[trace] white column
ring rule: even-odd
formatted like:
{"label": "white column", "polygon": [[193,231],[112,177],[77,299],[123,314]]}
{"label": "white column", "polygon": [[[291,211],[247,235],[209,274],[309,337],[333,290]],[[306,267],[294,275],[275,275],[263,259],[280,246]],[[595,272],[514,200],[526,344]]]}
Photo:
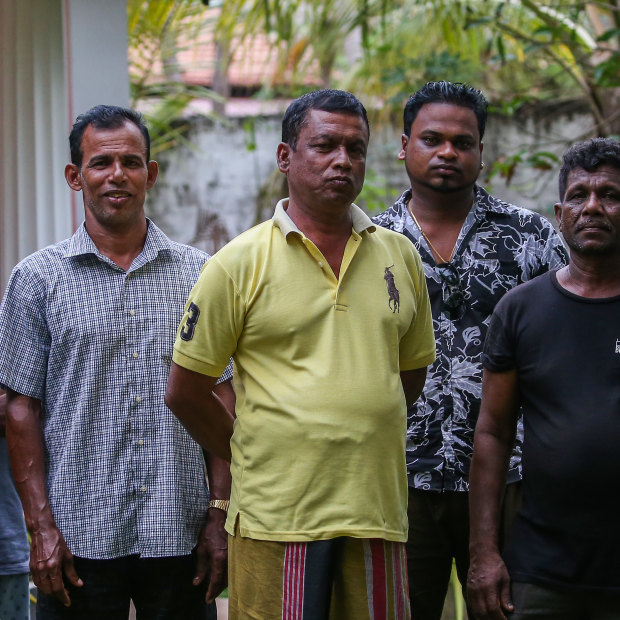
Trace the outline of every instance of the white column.
{"label": "white column", "polygon": [[64,80],[61,0],[0,0],[0,97],[1,105],[0,128],[0,146],[2,154],[0,174],[0,276],[2,287],[6,284],[10,271],[17,261],[33,251],[55,241],[71,232],[71,218],[67,188],[63,173],[66,158],[67,114]]}
{"label": "white column", "polygon": [[70,191],[64,179],[64,167],[69,160],[68,135],[76,115],[97,104],[103,103],[127,106],[129,101],[126,0],[0,0],[0,288],[4,290],[10,271],[17,262],[34,251],[69,236],[83,217],[81,197]]}

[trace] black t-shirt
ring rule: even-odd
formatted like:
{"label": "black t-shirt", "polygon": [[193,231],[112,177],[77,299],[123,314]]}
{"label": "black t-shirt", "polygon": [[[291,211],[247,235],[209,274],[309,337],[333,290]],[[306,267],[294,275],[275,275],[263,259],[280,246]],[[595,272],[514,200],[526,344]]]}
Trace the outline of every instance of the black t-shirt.
{"label": "black t-shirt", "polygon": [[492,371],[516,369],[524,421],[523,478],[523,504],[516,519],[511,544],[505,551],[504,557],[513,580],[573,589],[620,589],[620,297],[597,299],[582,298],[567,291],[558,284],[555,272],[550,272],[518,287],[507,294],[498,305],[491,320],[484,348],[483,366]]}

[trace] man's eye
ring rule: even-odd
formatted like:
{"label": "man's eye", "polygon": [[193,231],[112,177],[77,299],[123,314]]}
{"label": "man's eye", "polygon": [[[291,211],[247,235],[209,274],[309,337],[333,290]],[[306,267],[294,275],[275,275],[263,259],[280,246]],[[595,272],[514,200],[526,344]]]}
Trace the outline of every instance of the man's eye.
{"label": "man's eye", "polygon": [[473,143],[469,141],[459,141],[456,143],[456,147],[461,150],[468,150],[472,148],[473,148]]}
{"label": "man's eye", "polygon": [[620,201],[620,193],[619,193],[615,191],[612,190],[604,192],[603,197],[604,198],[608,200]]}
{"label": "man's eye", "polygon": [[437,138],[436,138],[428,136],[427,137],[423,137],[422,140],[426,145],[436,145],[438,142]]}

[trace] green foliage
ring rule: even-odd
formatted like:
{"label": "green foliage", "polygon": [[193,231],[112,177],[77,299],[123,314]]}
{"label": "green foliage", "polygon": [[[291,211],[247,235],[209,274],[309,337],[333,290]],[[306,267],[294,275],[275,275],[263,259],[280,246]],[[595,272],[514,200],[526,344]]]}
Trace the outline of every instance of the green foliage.
{"label": "green foliage", "polygon": [[[403,102],[410,93],[427,81],[435,79],[449,79],[453,81],[477,81],[484,69],[477,59],[487,51],[476,33],[463,28],[464,16],[461,5],[451,2],[423,3],[399,2],[382,20],[383,28],[370,27],[367,52],[354,69],[341,79],[344,86],[363,96],[377,96],[383,104],[383,112],[386,117],[401,109]],[[371,27],[379,20],[376,16],[371,22]]]}
{"label": "green foliage", "polygon": [[131,106],[142,109],[149,126],[152,141],[151,148],[152,156],[181,142],[187,143],[183,136],[188,126],[180,119],[188,104],[195,99],[219,99],[211,90],[200,86],[186,84],[183,80],[177,58],[179,52],[191,45],[203,28],[208,27],[204,5],[198,0],[128,0],[127,5],[130,58],[130,82]]}
{"label": "green foliage", "polygon": [[537,151],[532,153],[525,150],[521,150],[511,155],[506,155],[499,158],[493,164],[489,177],[489,181],[495,176],[499,176],[505,180],[507,186],[510,184],[519,165],[523,165],[532,169],[542,171],[552,170],[560,163],[560,159],[553,153],[546,151]]}
{"label": "green foliage", "polygon": [[349,34],[359,32],[362,50],[367,48],[369,37],[369,25],[376,16],[381,30],[382,19],[394,4],[394,0],[326,0],[319,2],[304,0],[225,0],[218,24],[218,34],[231,40],[234,35],[245,39],[259,34],[267,34],[274,43],[274,49],[277,53],[278,67],[273,82],[281,88],[285,85],[295,89],[308,83],[308,75],[312,74],[317,82],[326,87],[330,85],[335,70],[342,61],[345,44]]}
{"label": "green foliage", "polygon": [[[410,92],[431,79],[471,82],[483,89],[492,102],[504,102],[510,110],[526,98],[554,100],[582,96],[587,100],[600,135],[618,132],[617,96],[620,91],[620,7],[617,0],[590,2],[579,0],[360,0],[225,0],[216,23],[206,24],[205,6],[198,0],[128,0],[128,10],[132,64],[132,95],[135,101],[148,97],[152,67],[163,66],[166,78],[179,82],[174,63],[179,49],[178,33],[183,31],[185,40],[192,40],[200,29],[211,28],[215,39],[226,52],[225,68],[236,50],[230,48],[230,43],[266,33],[272,42],[278,67],[269,83],[264,85],[264,95],[296,95],[309,88],[311,83],[348,88],[366,99],[375,99],[384,116],[392,116]],[[199,96],[213,96],[209,90]]]}
{"label": "green foliage", "polygon": [[367,167],[363,189],[355,203],[371,214],[380,212],[384,210],[395,201],[399,194],[399,191],[388,185],[386,178],[379,174],[372,168]]}
{"label": "green foliage", "polygon": [[620,7],[615,0],[607,2],[572,2],[568,0],[450,0],[429,0],[425,2],[405,2],[391,3],[390,11],[382,20],[383,28],[369,28],[368,48],[362,60],[345,75],[335,79],[364,96],[377,96],[384,105],[398,107],[409,93],[431,78],[470,82],[483,89],[493,102],[503,102],[515,110],[517,102],[533,98],[548,100],[583,97],[587,100],[599,134],[605,135],[617,130],[619,120],[614,101],[620,91]]}
{"label": "green foliage", "polygon": [[256,140],[255,123],[255,119],[248,117],[243,122],[244,137],[245,147],[247,151],[251,152],[256,150],[257,144]]}

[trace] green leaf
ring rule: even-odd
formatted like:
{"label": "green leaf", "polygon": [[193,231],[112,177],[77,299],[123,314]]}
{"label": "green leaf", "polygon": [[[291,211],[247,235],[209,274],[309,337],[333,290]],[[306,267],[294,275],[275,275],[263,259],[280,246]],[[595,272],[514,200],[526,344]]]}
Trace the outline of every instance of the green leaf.
{"label": "green leaf", "polygon": [[601,42],[605,42],[617,37],[620,37],[620,29],[616,28],[614,28],[606,31],[597,38],[597,41]]}
{"label": "green leaf", "polygon": [[505,49],[504,42],[502,36],[498,36],[496,41],[498,53],[502,63],[504,63],[506,59]]}

